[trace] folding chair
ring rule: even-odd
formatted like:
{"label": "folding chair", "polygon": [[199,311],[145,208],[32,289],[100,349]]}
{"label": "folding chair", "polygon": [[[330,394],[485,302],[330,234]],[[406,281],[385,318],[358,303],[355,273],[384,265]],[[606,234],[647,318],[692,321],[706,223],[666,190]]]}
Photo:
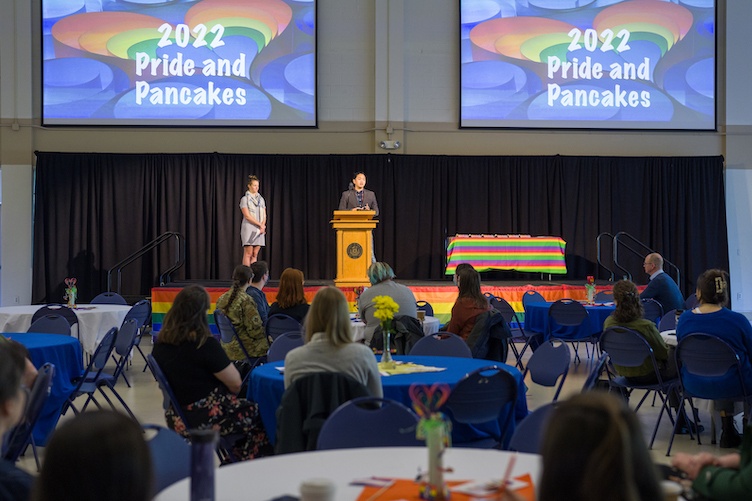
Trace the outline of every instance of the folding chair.
{"label": "folding chair", "polygon": [[128,304],[126,300],[119,294],[115,292],[103,292],[94,297],[89,304],[105,304],[126,305]]}
{"label": "folding chair", "polygon": [[270,346],[267,356],[267,361],[270,362],[284,360],[287,353],[293,349],[304,345],[304,340],[303,335],[299,332],[287,332],[277,337],[275,341]]}
{"label": "folding chair", "polygon": [[418,422],[418,416],[401,403],[393,400],[371,397],[361,397],[349,401],[338,407],[325,421],[320,431],[317,444],[317,450],[369,447],[420,446],[424,443],[416,438],[416,430]]}
{"label": "folding chair", "polygon": [[594,302],[602,304],[605,303],[610,303],[614,302],[614,295],[612,289],[607,291],[601,291],[596,294],[594,298]]}
{"label": "folding chair", "polygon": [[518,423],[510,439],[508,450],[526,453],[539,454],[541,442],[549,420],[556,406],[556,402],[551,402],[536,409]]}
{"label": "folding chair", "polygon": [[55,314],[49,314],[38,318],[37,320],[33,321],[27,332],[30,333],[45,333],[52,334],[71,335],[71,326],[66,318],[61,315]]}
{"label": "folding chair", "polygon": [[129,387],[131,387],[129,381],[124,372],[127,368],[128,363],[138,338],[139,332],[136,318],[132,318],[124,321],[116,337],[114,352],[111,356],[116,363],[115,369],[112,375],[112,384],[114,385],[121,376]]}
{"label": "folding chair", "polygon": [[677,319],[677,310],[672,310],[662,316],[658,324],[658,328],[659,332],[663,332],[676,329]]}
{"label": "folding chair", "polygon": [[250,368],[246,375],[246,379],[248,378],[252,370],[265,361],[263,357],[251,357],[243,342],[240,338],[233,324],[223,311],[219,310],[215,310],[213,314],[214,315],[214,319],[220,334],[220,339],[222,343],[227,344],[231,343],[233,339],[236,340]]}
{"label": "folding chair", "polygon": [[684,306],[685,310],[690,310],[695,308],[699,303],[696,293],[692,293],[684,302]]}
{"label": "folding chair", "polygon": [[596,361],[595,365],[586,379],[585,383],[583,385],[581,392],[583,392],[595,390],[601,375],[605,369],[608,359],[608,353],[602,352],[598,360]]}
{"label": "folding chair", "polygon": [[663,308],[659,302],[653,299],[647,298],[649,299],[641,299],[644,312],[643,318],[647,319],[655,323],[657,326],[664,315]]}
{"label": "folding chair", "polygon": [[157,494],[169,486],[191,475],[191,445],[182,436],[166,427],[150,424],[146,424],[141,427],[147,432],[153,432],[153,436],[146,437],[152,460],[154,476],[154,494]]}
{"label": "folding chair", "polygon": [[434,316],[434,311],[431,304],[428,302],[423,300],[419,300],[417,301],[416,302],[416,307],[418,311],[424,311],[426,316]]}
{"label": "folding chair", "polygon": [[302,325],[294,318],[284,314],[279,313],[269,316],[265,329],[268,340],[271,345],[277,337],[287,332],[295,331],[300,332],[302,329]]}
{"label": "folding chair", "polygon": [[447,332],[441,332],[436,334],[425,336],[414,344],[409,353],[412,356],[440,356],[457,357],[472,358],[472,353],[466,342],[462,338],[455,334]]}
{"label": "folding chair", "polygon": [[[522,357],[530,344],[531,339],[540,334],[525,331],[522,326],[522,322],[519,319],[517,314],[509,303],[503,298],[491,295],[487,293],[490,303],[496,310],[500,312],[507,323],[513,335],[509,340],[509,345],[516,358],[516,364],[521,370],[525,370],[522,363]],[[518,351],[515,344],[520,342],[523,343],[522,349]],[[516,331],[520,334],[515,336],[513,326],[516,326]]]}
{"label": "folding chair", "polygon": [[585,334],[577,333],[578,330],[588,328],[589,315],[584,306],[578,302],[571,299],[560,299],[553,303],[549,309],[548,332],[548,338],[557,338],[561,340],[572,344],[575,351],[575,364],[580,362],[578,351],[578,347],[580,342],[586,343],[586,353],[589,359],[590,354],[587,343],[593,344],[593,352],[595,352],[595,344],[598,338],[588,332]]}
{"label": "folding chair", "polygon": [[78,319],[74,311],[66,306],[59,304],[50,304],[40,307],[33,315],[31,321],[32,324],[39,319],[47,315],[58,315],[64,317],[68,322],[71,328],[78,323]]}
{"label": "folding chair", "polygon": [[52,363],[46,363],[39,370],[37,376],[29,393],[24,413],[20,422],[7,433],[7,446],[2,456],[6,461],[15,462],[30,444],[31,444],[37,468],[40,469],[40,464],[36,447],[33,437],[33,429],[50,394],[55,367]]}
{"label": "folding chair", "polygon": [[472,442],[460,443],[452,443],[458,447],[497,448],[502,447],[508,433],[510,423],[513,418],[514,409],[517,396],[517,383],[514,377],[504,369],[495,365],[491,365],[473,371],[460,380],[455,386],[446,402],[442,408],[453,421],[461,424],[478,425],[491,422],[499,422],[498,432]]}
{"label": "folding chair", "polygon": [[[104,373],[104,369],[114,349],[117,336],[119,332],[118,328],[114,327],[107,332],[92,356],[88,365],[81,376],[75,380],[77,387],[71,392],[60,413],[64,415],[68,408],[72,408],[75,414],[85,411],[91,401],[101,410],[101,407],[94,394],[98,391],[102,395],[113,410],[117,410],[111,400],[103,390],[104,386],[108,387],[134,421],[139,422],[135,416],[122,398],[114,388],[115,382],[112,375]],[[84,395],[88,396],[80,411],[73,403],[76,398]]]}
{"label": "folding chair", "polygon": [[557,340],[548,340],[540,345],[530,358],[523,374],[523,378],[529,373],[533,382],[540,385],[550,387],[556,387],[559,380],[558,386],[552,399],[553,402],[557,400],[568,373],[569,367],[571,363],[571,357],[569,348],[563,341]]}
{"label": "folding chair", "polygon": [[[614,388],[623,389],[629,394],[632,390],[637,389],[646,390],[635,409],[636,413],[652,391],[660,397],[662,405],[652,435],[649,446],[651,449],[664,412],[666,412],[673,426],[676,422],[668,404],[668,397],[671,392],[677,392],[679,388],[679,378],[667,380],[662,379],[653,349],[648,342],[640,333],[624,327],[614,326],[608,328],[602,333],[600,343],[602,351],[608,354],[611,365],[626,367],[638,367],[643,365],[648,358],[651,362],[657,383],[645,384],[638,384],[630,382],[627,378],[616,374],[609,365],[607,371],[610,386]],[[676,430],[674,426],[671,440]]]}
{"label": "folding chair", "polygon": [[[745,385],[739,356],[727,342],[715,336],[702,333],[692,333],[679,340],[675,354],[681,387],[681,406],[680,411],[684,412],[685,402],[689,402],[695,422],[698,422],[698,410],[693,404],[692,398],[697,398],[713,400],[741,400],[748,406],[748,399],[751,394]],[[715,443],[715,430],[713,426],[711,443]],[[667,456],[671,450],[673,439],[672,435]],[[697,444],[701,444],[699,431]]]}
{"label": "folding chair", "polygon": [[[138,329],[138,333],[134,347],[145,362],[146,362],[146,357],[140,346],[142,339],[143,338],[151,334],[151,318],[152,310],[150,301],[146,299],[139,301],[130,308],[125,317],[123,323],[131,319],[135,319]],[[148,364],[145,363],[142,373],[148,369]]]}

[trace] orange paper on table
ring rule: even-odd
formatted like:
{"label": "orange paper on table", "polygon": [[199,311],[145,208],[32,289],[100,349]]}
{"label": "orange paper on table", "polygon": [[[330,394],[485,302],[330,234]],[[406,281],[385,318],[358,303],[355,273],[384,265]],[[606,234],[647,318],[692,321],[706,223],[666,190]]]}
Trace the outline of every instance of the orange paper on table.
{"label": "orange paper on table", "polygon": [[[387,490],[377,497],[378,500],[386,501],[391,500],[412,500],[419,501],[421,500],[419,492],[420,484],[411,479],[396,479],[393,485]],[[535,494],[533,482],[529,473],[513,477],[517,480],[526,484],[525,486],[515,491],[516,494],[527,501],[535,501]],[[365,501],[369,499],[381,489],[378,487],[366,486],[357,499],[359,501]],[[469,501],[478,497],[472,497],[465,494],[452,492],[451,497],[452,501]],[[464,480],[446,482],[450,489],[454,486],[468,482]],[[494,493],[489,493],[488,499],[493,498]]]}

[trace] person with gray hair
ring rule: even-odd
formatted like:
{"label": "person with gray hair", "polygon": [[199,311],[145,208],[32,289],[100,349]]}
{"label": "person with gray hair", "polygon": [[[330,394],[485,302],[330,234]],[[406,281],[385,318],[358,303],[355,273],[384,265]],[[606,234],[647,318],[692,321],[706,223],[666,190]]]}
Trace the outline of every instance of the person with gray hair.
{"label": "person with gray hair", "polygon": [[[23,350],[9,342],[1,342],[0,347],[0,444],[5,433],[18,423],[22,416],[26,405],[26,392],[22,384],[22,379],[26,362],[24,357]],[[0,500],[28,499],[34,478],[26,472],[19,469],[11,462],[0,458]]]}
{"label": "person with gray hair", "polygon": [[684,299],[675,281],[667,274],[663,270],[664,260],[660,254],[656,253],[651,253],[645,257],[643,265],[645,271],[650,277],[649,283],[640,295],[640,299],[653,299],[661,304],[664,313],[674,310],[680,310],[684,308]]}
{"label": "person with gray hair", "polygon": [[370,345],[374,332],[379,325],[379,320],[374,317],[375,309],[374,298],[378,296],[389,296],[399,305],[398,315],[406,315],[417,319],[417,312],[416,299],[412,291],[407,287],[394,281],[395,275],[389,264],[382,262],[371,263],[367,273],[371,287],[365,290],[360,296],[358,304],[358,310],[361,318],[366,324],[364,336],[366,343]]}

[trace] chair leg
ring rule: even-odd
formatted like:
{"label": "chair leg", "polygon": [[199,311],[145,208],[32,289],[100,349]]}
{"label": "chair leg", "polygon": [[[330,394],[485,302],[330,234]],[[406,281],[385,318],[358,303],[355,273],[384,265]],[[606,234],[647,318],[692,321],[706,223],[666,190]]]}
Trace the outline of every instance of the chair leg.
{"label": "chair leg", "polygon": [[[116,397],[122,406],[130,416],[136,423],[140,423],[129,407],[116,390],[108,383],[107,386],[115,397]],[[98,387],[99,392],[103,395],[112,409],[116,410],[112,402],[108,397],[101,387]]]}

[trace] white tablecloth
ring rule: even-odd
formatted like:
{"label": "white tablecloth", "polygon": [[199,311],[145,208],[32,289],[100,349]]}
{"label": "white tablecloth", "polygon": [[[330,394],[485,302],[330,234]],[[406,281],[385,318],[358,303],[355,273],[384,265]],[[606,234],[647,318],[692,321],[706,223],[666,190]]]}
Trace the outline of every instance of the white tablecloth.
{"label": "white tablecloth", "polygon": [[[131,306],[103,304],[95,305],[82,305],[74,310],[78,319],[78,326],[72,329],[72,335],[77,335],[85,352],[92,354],[96,348],[99,342],[110,328],[120,326]],[[26,332],[31,324],[31,320],[35,312],[44,305],[28,305],[22,306],[0,307],[0,332]]]}
{"label": "white tablecloth", "polygon": [[[314,451],[276,456],[232,464],[218,469],[215,477],[216,499],[224,501],[243,500],[268,501],[284,495],[298,496],[300,482],[314,478],[329,478],[335,485],[335,501],[351,501],[357,499],[364,487],[348,485],[354,480],[373,476],[392,478],[414,478],[418,470],[426,471],[428,466],[428,454],[426,447],[395,447],[391,448],[369,448]],[[500,481],[513,453],[506,451],[463,448],[448,448],[444,455],[444,467],[454,469],[444,475],[447,481],[457,480]],[[538,481],[540,469],[540,456],[519,453],[511,474],[512,478],[529,473],[535,485]],[[176,500],[184,501],[190,498],[190,477],[169,487],[156,497],[157,501]]]}
{"label": "white tablecloth", "polygon": [[[422,324],[424,335],[429,335],[437,333],[440,327],[440,322],[438,318],[430,316],[426,316]],[[352,320],[351,324],[352,328],[354,341],[360,341],[364,339],[364,336],[366,324],[360,320]]]}

